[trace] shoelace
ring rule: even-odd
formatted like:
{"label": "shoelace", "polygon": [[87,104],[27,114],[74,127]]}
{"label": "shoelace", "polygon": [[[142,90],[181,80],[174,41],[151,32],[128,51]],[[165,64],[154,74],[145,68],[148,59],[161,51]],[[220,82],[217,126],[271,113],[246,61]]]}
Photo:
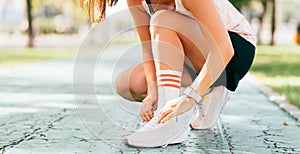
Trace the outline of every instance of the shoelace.
{"label": "shoelace", "polygon": [[209,90],[203,95],[204,97],[205,98],[200,101],[200,102],[197,103],[199,108],[199,112],[200,116],[205,116],[203,109],[203,101],[206,99],[208,98],[206,98],[205,97],[209,97],[207,96],[212,92],[214,88],[212,87],[213,88],[209,88]]}
{"label": "shoelace", "polygon": [[159,116],[160,115],[155,113],[153,118],[143,127],[145,131],[146,130],[150,130],[154,128],[160,124],[157,123]]}

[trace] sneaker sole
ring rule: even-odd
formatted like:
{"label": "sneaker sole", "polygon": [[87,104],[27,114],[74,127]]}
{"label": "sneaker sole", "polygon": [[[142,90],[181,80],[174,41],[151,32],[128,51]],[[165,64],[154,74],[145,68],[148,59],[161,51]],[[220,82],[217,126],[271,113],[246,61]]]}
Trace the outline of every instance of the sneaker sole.
{"label": "sneaker sole", "polygon": [[130,144],[127,138],[124,139],[124,141],[125,145],[126,145],[133,148],[149,148],[164,147],[170,145],[174,145],[183,143],[187,138],[188,136],[188,130],[185,130],[181,133],[176,138],[172,139],[169,143],[163,145],[153,146],[138,146]]}

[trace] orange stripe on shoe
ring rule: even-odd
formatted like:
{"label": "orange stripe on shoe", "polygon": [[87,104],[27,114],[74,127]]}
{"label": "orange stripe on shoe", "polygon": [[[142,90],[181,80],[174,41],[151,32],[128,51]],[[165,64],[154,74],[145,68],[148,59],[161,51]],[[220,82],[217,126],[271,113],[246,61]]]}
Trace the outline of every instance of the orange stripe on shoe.
{"label": "orange stripe on shoe", "polygon": [[164,76],[175,77],[180,78],[182,77],[177,75],[171,74],[160,74],[159,77],[166,77]]}
{"label": "orange stripe on shoe", "polygon": [[182,83],[178,80],[172,79],[160,79],[159,82],[170,81],[178,83]]}
{"label": "orange stripe on shoe", "polygon": [[179,90],[180,86],[172,84],[161,84],[158,86],[169,87],[178,88]]}

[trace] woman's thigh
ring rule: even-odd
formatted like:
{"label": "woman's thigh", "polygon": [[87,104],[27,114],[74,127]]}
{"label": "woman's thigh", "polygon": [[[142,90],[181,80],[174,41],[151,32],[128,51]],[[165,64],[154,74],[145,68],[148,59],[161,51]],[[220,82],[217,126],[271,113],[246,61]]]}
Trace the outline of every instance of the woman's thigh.
{"label": "woman's thigh", "polygon": [[187,60],[186,61],[188,65],[194,68],[196,73],[199,73],[202,68],[210,51],[213,47],[209,46],[213,40],[208,40],[212,38],[211,36],[204,26],[199,23],[194,19],[190,17],[181,14],[177,12],[166,10],[162,10],[155,13],[151,20],[152,25],[158,26],[170,29],[175,31],[178,35],[182,44],[184,51]]}

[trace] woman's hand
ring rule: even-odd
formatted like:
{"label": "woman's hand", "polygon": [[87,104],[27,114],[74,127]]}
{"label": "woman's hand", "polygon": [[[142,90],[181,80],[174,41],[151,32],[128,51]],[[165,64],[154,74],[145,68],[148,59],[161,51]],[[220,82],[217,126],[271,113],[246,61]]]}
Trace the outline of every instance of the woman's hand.
{"label": "woman's hand", "polygon": [[169,101],[166,104],[160,112],[160,116],[158,120],[158,123],[164,123],[170,120],[177,115],[184,113],[189,110],[195,105],[196,101],[193,99],[184,95],[182,96],[177,98]]}
{"label": "woman's hand", "polygon": [[146,122],[150,121],[153,117],[154,116],[154,112],[157,108],[158,104],[157,99],[158,101],[158,93],[157,86],[158,85],[154,84],[149,88],[148,87],[147,95],[143,101],[142,102],[142,107],[140,112],[140,116],[142,120],[142,122]]}

